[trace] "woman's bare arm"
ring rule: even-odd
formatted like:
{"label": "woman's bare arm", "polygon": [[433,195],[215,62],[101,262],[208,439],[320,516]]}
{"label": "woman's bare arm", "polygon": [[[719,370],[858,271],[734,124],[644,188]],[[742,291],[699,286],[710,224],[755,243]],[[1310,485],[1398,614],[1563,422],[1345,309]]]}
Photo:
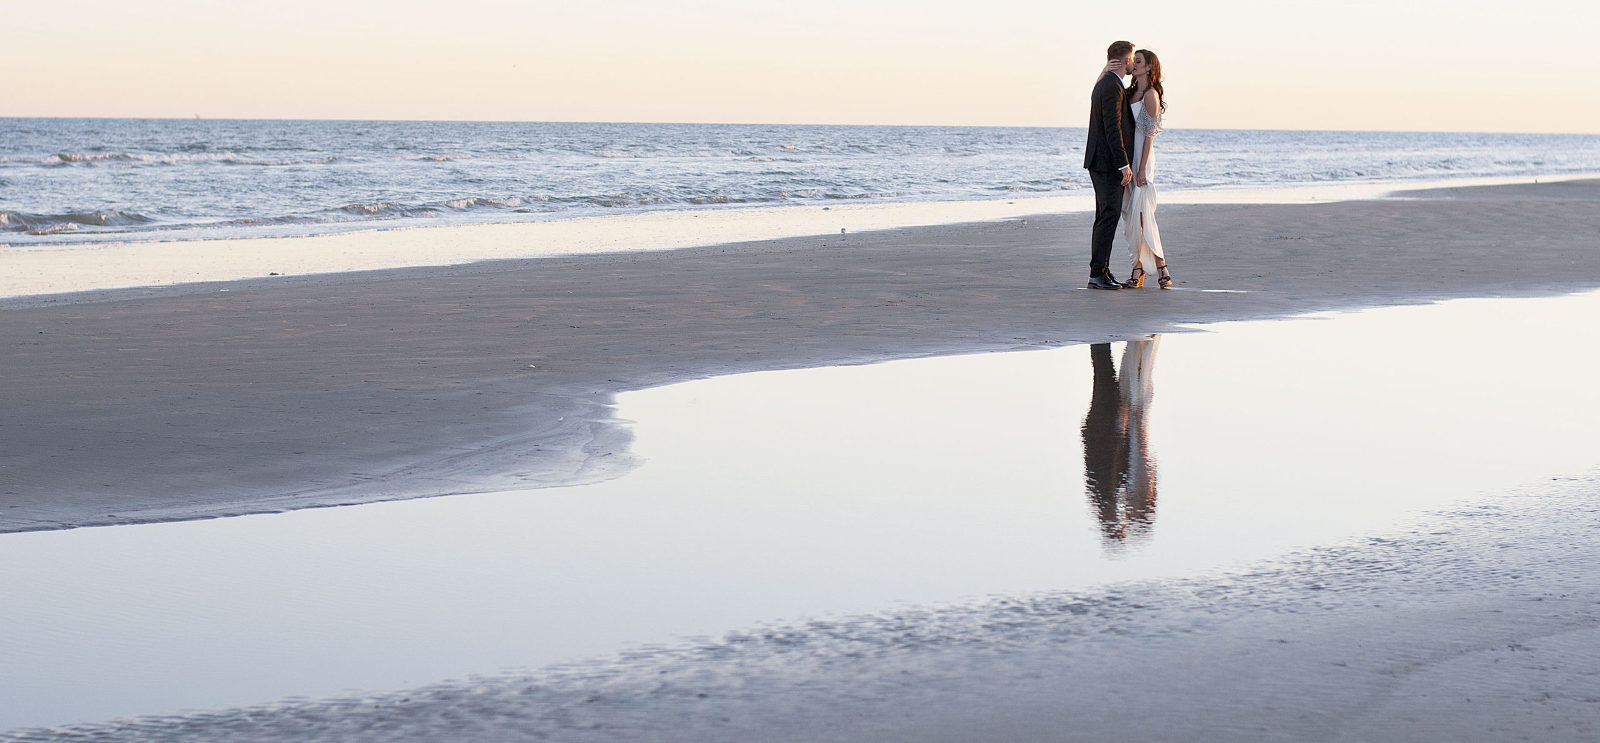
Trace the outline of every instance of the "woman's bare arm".
{"label": "woman's bare arm", "polygon": [[[1150,159],[1153,146],[1154,133],[1142,138],[1142,145],[1139,172],[1136,176],[1136,185],[1142,187],[1147,186]],[[1151,89],[1146,91],[1142,101],[1146,111],[1152,118],[1159,116],[1159,95],[1156,90]]]}

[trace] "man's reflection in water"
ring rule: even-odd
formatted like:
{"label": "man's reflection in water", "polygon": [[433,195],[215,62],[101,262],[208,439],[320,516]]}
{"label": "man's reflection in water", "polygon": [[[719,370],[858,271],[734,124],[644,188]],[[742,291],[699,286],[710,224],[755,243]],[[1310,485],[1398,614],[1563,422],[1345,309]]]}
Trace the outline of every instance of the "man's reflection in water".
{"label": "man's reflection in water", "polygon": [[1082,427],[1087,491],[1101,525],[1102,535],[1108,547],[1117,548],[1147,537],[1155,513],[1157,471],[1150,455],[1147,432],[1148,410],[1153,392],[1153,368],[1161,335],[1154,335],[1148,340],[1128,342],[1123,352],[1120,372],[1113,366],[1111,343],[1092,344],[1090,353],[1094,374],[1093,397]]}

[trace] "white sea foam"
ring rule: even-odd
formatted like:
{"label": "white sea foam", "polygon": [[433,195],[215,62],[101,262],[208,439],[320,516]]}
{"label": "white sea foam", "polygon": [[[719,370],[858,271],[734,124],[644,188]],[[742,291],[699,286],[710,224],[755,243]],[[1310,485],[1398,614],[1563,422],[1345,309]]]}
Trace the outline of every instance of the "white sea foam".
{"label": "white sea foam", "polygon": [[207,162],[237,160],[241,157],[234,152],[159,153],[106,152],[108,153],[58,153],[39,160],[43,164],[143,163],[160,164],[168,164],[188,162]]}

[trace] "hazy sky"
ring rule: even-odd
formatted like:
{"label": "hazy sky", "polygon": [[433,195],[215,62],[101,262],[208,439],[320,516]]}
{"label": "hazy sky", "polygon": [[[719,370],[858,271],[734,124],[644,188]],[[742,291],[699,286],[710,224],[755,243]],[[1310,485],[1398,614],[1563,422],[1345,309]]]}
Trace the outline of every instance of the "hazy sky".
{"label": "hazy sky", "polygon": [[150,0],[0,0],[7,31],[0,45],[0,66],[7,74],[0,116],[75,116],[451,119],[1021,125],[1081,126],[1087,118],[1087,92],[1109,41],[1125,37],[1162,55],[1173,127],[1563,132],[1600,133],[1600,55],[1592,47],[1600,15],[1593,0],[1359,0],[1331,3],[1279,0],[1149,1],[1113,4],[1036,0],[518,0],[272,0]]}

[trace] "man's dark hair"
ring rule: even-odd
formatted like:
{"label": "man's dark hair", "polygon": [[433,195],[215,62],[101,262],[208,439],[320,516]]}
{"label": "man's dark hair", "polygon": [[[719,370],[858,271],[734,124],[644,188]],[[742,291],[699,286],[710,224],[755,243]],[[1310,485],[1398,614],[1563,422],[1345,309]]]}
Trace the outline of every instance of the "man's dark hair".
{"label": "man's dark hair", "polygon": [[1134,48],[1134,43],[1124,40],[1120,40],[1112,43],[1107,50],[1107,60],[1118,60],[1123,59],[1133,52]]}

